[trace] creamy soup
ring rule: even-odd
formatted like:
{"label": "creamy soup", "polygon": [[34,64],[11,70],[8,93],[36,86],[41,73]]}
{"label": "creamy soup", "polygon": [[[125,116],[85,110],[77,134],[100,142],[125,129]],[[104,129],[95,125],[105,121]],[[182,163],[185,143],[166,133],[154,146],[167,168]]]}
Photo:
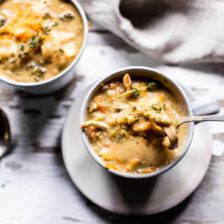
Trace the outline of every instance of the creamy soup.
{"label": "creamy soup", "polygon": [[75,7],[69,1],[57,0],[3,0],[0,4],[0,75],[18,82],[36,82],[46,80],[57,75],[71,63],[79,52],[83,41],[83,24],[79,13]]}
{"label": "creamy soup", "polygon": [[123,80],[113,81],[102,86],[89,103],[87,120],[81,125],[89,139],[90,143],[96,152],[102,159],[105,163],[105,167],[111,169],[123,172],[148,173],[154,172],[155,170],[171,163],[181,152],[181,147],[184,141],[186,134],[186,126],[182,125],[177,130],[176,126],[180,116],[184,114],[184,107],[169,91],[158,82],[151,80],[131,80],[130,74],[125,74]]}

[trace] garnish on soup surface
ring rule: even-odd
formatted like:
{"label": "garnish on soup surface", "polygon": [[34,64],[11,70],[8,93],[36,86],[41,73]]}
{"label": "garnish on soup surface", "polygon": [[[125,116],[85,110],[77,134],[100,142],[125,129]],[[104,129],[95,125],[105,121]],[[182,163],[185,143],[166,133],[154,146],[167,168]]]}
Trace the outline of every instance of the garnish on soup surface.
{"label": "garnish on soup surface", "polygon": [[162,84],[156,81],[138,80],[131,80],[130,76],[127,72],[123,77],[123,80],[113,81],[103,85],[93,98],[89,104],[87,121],[81,125],[87,135],[92,146],[97,153],[105,162],[106,167],[112,169],[125,172],[148,173],[154,172],[155,170],[172,162],[178,155],[181,150],[185,134],[186,128],[184,125],[178,128],[178,133],[176,127],[180,115],[184,115],[184,110],[178,101]]}
{"label": "garnish on soup surface", "polygon": [[71,63],[78,53],[81,47],[83,39],[83,25],[82,20],[77,10],[69,1],[57,0],[3,0],[0,4],[0,75],[18,82],[36,82],[45,80],[53,77],[57,75]]}

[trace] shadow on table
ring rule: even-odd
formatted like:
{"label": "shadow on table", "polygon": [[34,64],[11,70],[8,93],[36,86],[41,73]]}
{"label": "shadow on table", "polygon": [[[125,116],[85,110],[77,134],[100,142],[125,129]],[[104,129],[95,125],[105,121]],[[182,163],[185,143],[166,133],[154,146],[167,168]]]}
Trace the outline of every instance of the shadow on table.
{"label": "shadow on table", "polygon": [[172,221],[177,219],[177,218],[184,210],[190,202],[191,200],[191,196],[190,196],[179,204],[172,208],[164,212],[159,213],[154,215],[122,215],[110,212],[96,205],[92,202],[87,199],[86,198],[87,205],[96,215],[101,217],[101,219],[106,221],[110,223],[135,224],[154,223],[158,224],[162,224],[171,223]]}
{"label": "shadow on table", "polygon": [[[26,136],[26,142],[32,146],[32,152],[38,152],[45,151],[43,152],[53,151],[60,152],[59,146],[60,136],[61,130],[65,116],[70,107],[75,99],[72,93],[78,82],[84,78],[80,75],[76,75],[72,81],[66,86],[62,89],[58,91],[51,94],[39,95],[34,95],[26,93],[22,91],[18,91],[16,102],[11,103],[11,109],[15,109],[19,111],[17,114],[18,118],[18,122],[20,122],[20,126],[24,136]],[[49,128],[54,131],[52,139],[48,134],[47,130],[49,130]],[[16,135],[13,141],[21,141],[21,139],[16,139]],[[43,145],[50,145],[48,146],[43,146],[42,142],[43,143],[48,143]],[[55,138],[55,134],[59,138]],[[63,102],[63,104],[59,103]]]}
{"label": "shadow on table", "polygon": [[[99,217],[100,223],[105,221],[105,223],[129,224],[147,224],[151,223],[160,224],[165,224],[172,223],[172,221],[176,221],[177,219],[189,204],[193,195],[190,196],[186,199],[174,207],[164,212],[159,213],[154,215],[123,215],[111,212],[97,205],[84,196],[79,190],[72,182],[68,175],[63,175],[63,180],[67,182],[67,184],[71,184],[71,187],[74,188],[76,194],[78,193],[83,199],[87,206],[91,211],[94,215]],[[138,203],[142,203],[143,207],[146,201],[147,197],[146,198],[142,197],[150,194],[150,187],[152,190],[153,186],[149,187],[147,182],[146,187],[141,187],[137,189],[143,191],[142,196],[138,199]],[[123,190],[125,199],[128,204],[131,201],[132,204],[135,197],[128,195],[133,193],[136,195],[136,190],[134,193],[134,188],[125,192],[124,188]],[[80,218],[72,217],[64,217],[64,219],[75,222],[81,222]],[[63,160],[61,154],[57,159],[56,162],[63,166]],[[132,184],[132,188],[138,183],[135,180]],[[121,180],[120,187],[124,187],[124,183]],[[65,172],[66,174],[66,169]]]}
{"label": "shadow on table", "polygon": [[[178,218],[181,214],[189,203],[190,203],[192,196],[190,196],[179,204],[172,208],[164,212],[159,213],[154,215],[140,215],[137,213],[134,215],[123,215],[116,213],[111,212],[97,205],[84,196],[79,190],[72,182],[69,176],[67,173],[65,167],[62,179],[75,190],[75,194],[79,194],[82,198],[88,208],[92,211],[94,215],[99,217],[100,221],[108,223],[129,224],[149,224],[147,223],[163,224],[170,223]],[[142,185],[139,185],[139,180],[128,180],[124,178],[113,175],[113,178],[115,178],[116,183],[120,191],[124,201],[127,206],[129,205],[136,206],[141,210],[141,206],[143,207],[149,198],[150,194],[154,187],[156,183],[156,177],[154,180],[144,179],[140,180]],[[55,162],[60,166],[64,167],[64,163],[63,160],[62,155],[57,155]],[[75,222],[80,222],[83,221],[76,217],[63,217],[64,219]],[[142,194],[138,194],[139,191]],[[128,188],[125,187],[128,185]]]}
{"label": "shadow on table", "polygon": [[140,179],[129,179],[117,176],[109,173],[109,174],[113,180],[113,181],[116,185],[122,198],[122,200],[127,208],[127,210],[133,211],[137,214],[139,210],[141,211],[145,206],[145,205],[150,198],[151,195],[156,186],[157,178],[155,177],[148,179],[150,178]]}
{"label": "shadow on table", "polygon": [[[170,223],[178,218],[184,210],[191,200],[191,195],[186,199],[174,207],[164,212],[158,213],[154,215],[141,215],[137,212],[133,215],[123,215],[116,213],[111,212],[97,205],[88,199],[76,188],[79,193],[84,199],[87,205],[96,216],[100,217],[100,220],[106,221],[108,223],[136,224],[152,223],[161,224]],[[111,174],[119,189],[125,204],[132,212],[136,206],[140,212],[145,205],[149,199],[151,194],[153,190],[156,185],[157,178],[136,180],[131,179],[127,179]]]}

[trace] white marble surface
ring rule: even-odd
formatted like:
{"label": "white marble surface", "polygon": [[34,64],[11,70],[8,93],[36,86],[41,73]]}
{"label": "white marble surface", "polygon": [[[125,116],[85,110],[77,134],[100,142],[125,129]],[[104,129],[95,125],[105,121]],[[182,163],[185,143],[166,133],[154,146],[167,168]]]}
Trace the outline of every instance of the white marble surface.
{"label": "white marble surface", "polygon": [[46,224],[53,223],[57,224],[76,223],[147,223],[151,222],[156,223],[208,223],[219,224],[224,223],[224,215],[223,211],[224,199],[224,126],[220,123],[213,123],[209,125],[213,136],[213,156],[211,164],[205,179],[195,193],[187,200],[175,208],[161,215],[137,218],[133,217],[129,218],[109,213],[99,208],[84,198],[70,181],[62,161],[60,143],[61,130],[70,106],[84,86],[88,85],[102,75],[122,67],[132,65],[143,65],[155,67],[167,73],[170,77],[174,78],[192,90],[195,97],[200,98],[211,97],[218,100],[221,107],[221,111],[224,112],[224,65],[196,65],[181,67],[172,67],[161,64],[145,56],[129,47],[116,37],[102,30],[91,30],[88,45],[76,69],[76,76],[73,82],[61,91],[49,96],[35,97],[17,91],[0,82],[0,107],[4,109],[10,118],[13,136],[13,145],[12,152],[0,161],[0,224]]}

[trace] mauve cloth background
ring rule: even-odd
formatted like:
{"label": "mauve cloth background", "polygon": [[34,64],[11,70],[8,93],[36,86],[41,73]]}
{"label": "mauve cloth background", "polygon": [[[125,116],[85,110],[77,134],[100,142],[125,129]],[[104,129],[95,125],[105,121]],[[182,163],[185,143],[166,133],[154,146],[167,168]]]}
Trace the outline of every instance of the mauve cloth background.
{"label": "mauve cloth background", "polygon": [[85,11],[92,21],[115,34],[137,49],[152,57],[171,64],[193,63],[210,62],[220,62],[224,61],[224,1],[218,0],[129,0],[79,0]]}

